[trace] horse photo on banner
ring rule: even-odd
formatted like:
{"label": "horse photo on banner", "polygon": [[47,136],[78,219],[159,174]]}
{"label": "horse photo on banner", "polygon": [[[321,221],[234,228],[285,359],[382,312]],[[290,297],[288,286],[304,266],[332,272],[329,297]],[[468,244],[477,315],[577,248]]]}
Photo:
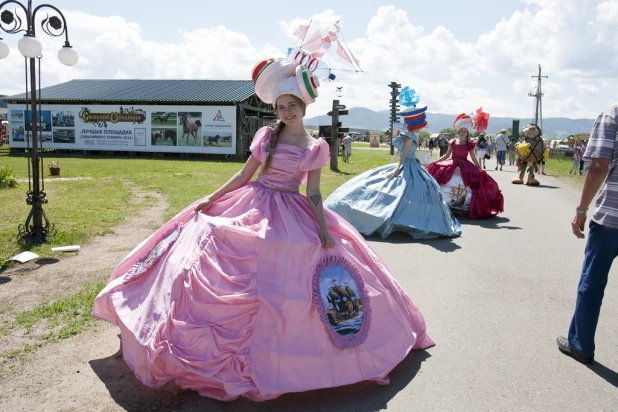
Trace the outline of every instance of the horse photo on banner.
{"label": "horse photo on banner", "polygon": [[178,146],[203,146],[202,127],[202,112],[178,112]]}

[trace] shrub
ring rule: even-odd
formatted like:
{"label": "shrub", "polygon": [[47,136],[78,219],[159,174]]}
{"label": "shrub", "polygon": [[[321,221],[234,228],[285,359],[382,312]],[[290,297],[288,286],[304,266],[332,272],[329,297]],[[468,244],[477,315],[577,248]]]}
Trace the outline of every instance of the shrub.
{"label": "shrub", "polygon": [[7,166],[0,168],[0,188],[13,188],[18,186],[18,184],[17,180],[12,174],[13,169]]}

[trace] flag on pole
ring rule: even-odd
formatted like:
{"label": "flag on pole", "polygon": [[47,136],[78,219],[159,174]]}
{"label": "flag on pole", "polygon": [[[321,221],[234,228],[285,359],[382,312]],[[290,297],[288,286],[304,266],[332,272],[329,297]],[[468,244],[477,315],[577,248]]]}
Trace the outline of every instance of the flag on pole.
{"label": "flag on pole", "polygon": [[318,51],[322,45],[324,41],[320,32],[318,30],[311,38],[304,43],[301,47],[303,49],[310,52]]}
{"label": "flag on pole", "polygon": [[300,25],[293,34],[295,36],[299,38],[303,38],[306,34],[309,27],[310,26],[304,25]]}
{"label": "flag on pole", "polygon": [[352,63],[352,61],[350,57],[343,47],[342,46],[340,42],[338,42],[337,52],[336,53],[342,58],[350,63]]}

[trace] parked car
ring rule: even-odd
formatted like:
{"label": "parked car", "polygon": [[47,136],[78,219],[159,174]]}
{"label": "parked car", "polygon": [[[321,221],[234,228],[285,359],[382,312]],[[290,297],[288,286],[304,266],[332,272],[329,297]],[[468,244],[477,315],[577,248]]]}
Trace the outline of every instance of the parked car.
{"label": "parked car", "polygon": [[556,149],[562,151],[570,150],[572,148],[568,145],[564,144],[561,144],[557,145]]}

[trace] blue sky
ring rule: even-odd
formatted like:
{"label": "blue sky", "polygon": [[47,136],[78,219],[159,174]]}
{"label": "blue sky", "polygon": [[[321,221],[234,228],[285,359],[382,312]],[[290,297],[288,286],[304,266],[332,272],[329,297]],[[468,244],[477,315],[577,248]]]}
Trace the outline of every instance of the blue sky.
{"label": "blue sky", "polygon": [[[336,82],[322,82],[319,100],[307,110],[310,117],[325,113],[335,97],[335,86],[343,87],[342,103],[378,110],[388,109],[390,80],[416,89],[430,112],[453,114],[475,111],[479,106],[494,116],[531,117],[534,101],[527,94],[534,91],[533,76],[539,63],[549,78],[543,82],[545,117],[593,118],[608,105],[618,100],[618,0],[496,0],[411,2],[407,1],[319,1],[294,3],[274,1],[260,3],[244,1],[208,2],[185,0],[174,2],[146,1],[87,1],[59,0],[52,3],[66,12],[71,40],[80,57],[80,62],[72,68],[64,68],[54,57],[62,43],[58,39],[42,38],[44,47],[43,84],[48,85],[76,78],[220,78],[248,79],[253,65],[263,58],[281,56],[296,40],[291,34],[298,25],[311,19],[333,22],[339,19],[346,43],[359,60],[364,73],[339,72]],[[8,59],[0,61],[0,95],[23,92],[23,63],[15,46]],[[332,49],[323,59],[332,67],[346,68],[348,63],[337,57]],[[19,35],[2,35],[12,47],[16,44]]]}

